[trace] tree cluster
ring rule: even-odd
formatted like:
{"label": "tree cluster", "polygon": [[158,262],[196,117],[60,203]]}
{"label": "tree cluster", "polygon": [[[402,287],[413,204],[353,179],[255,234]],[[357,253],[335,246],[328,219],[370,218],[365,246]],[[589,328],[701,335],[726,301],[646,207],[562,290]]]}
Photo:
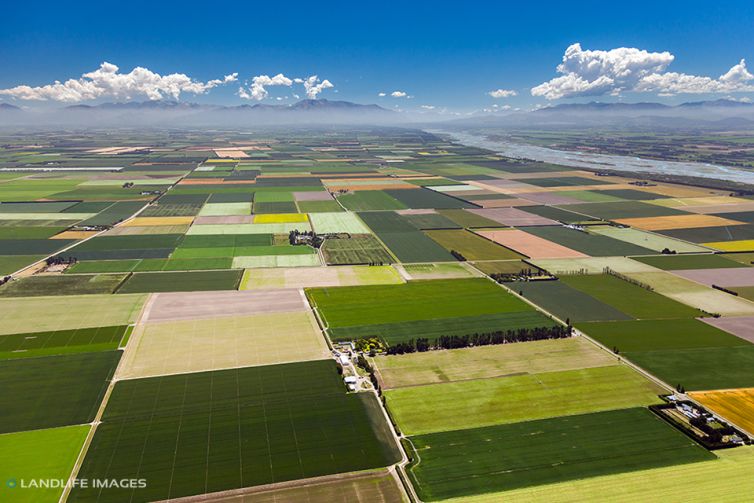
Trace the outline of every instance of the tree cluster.
{"label": "tree cluster", "polygon": [[550,339],[557,339],[570,337],[572,333],[572,327],[559,325],[550,327],[522,328],[514,330],[486,332],[463,335],[446,335],[435,338],[431,341],[427,338],[417,338],[392,345],[387,349],[387,354],[402,354],[435,350],[449,349],[532,341]]}

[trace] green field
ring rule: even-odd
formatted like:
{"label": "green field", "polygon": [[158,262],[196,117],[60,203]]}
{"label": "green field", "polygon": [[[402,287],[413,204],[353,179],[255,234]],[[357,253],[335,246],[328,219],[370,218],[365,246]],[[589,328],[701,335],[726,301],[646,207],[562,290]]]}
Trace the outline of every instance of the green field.
{"label": "green field", "polygon": [[59,295],[109,294],[114,292],[117,287],[126,279],[127,274],[97,274],[93,275],[70,275],[30,276],[9,282],[0,287],[0,297],[25,297]]}
{"label": "green field", "polygon": [[383,389],[388,389],[466,380],[521,375],[615,365],[619,362],[616,358],[587,341],[582,337],[573,337],[565,339],[544,340],[521,343],[485,346],[439,351],[424,352],[373,358],[372,362],[376,366]]}
{"label": "green field", "polygon": [[[54,503],[58,501],[62,492],[62,488],[36,488],[28,487],[29,481],[45,479],[67,480],[72,470],[89,430],[89,425],[84,425],[4,434],[0,435],[0,478],[3,482],[0,486],[0,501],[25,503],[44,502]],[[27,488],[20,485],[22,480],[26,482]],[[15,488],[11,486],[14,480]]]}
{"label": "green field", "polygon": [[638,321],[583,323],[576,326],[587,334],[609,348],[617,347],[621,352],[626,352],[702,348],[725,347],[750,346],[746,341],[703,322],[693,319],[676,319],[672,320],[642,320]]}
{"label": "green field", "polygon": [[713,268],[727,268],[746,267],[743,264],[729,259],[725,256],[716,254],[707,254],[703,255],[675,255],[636,257],[632,259],[654,267],[664,270],[708,269]]}
{"label": "green field", "polygon": [[627,242],[600,235],[591,234],[573,229],[560,226],[538,226],[534,227],[521,227],[520,229],[534,235],[591,256],[617,256],[644,255],[654,253],[653,250]]}
{"label": "green field", "polygon": [[134,273],[123,285],[118,291],[119,294],[151,292],[205,291],[220,290],[237,290],[243,271],[239,270],[224,270],[222,271],[161,272],[157,273]]}
{"label": "green field", "polygon": [[[327,360],[121,381],[117,383],[79,476],[85,478],[128,478],[138,474],[150,482],[145,489],[113,489],[99,494],[99,501],[151,501],[386,466],[398,461],[400,457],[374,396],[367,394],[347,394],[332,360]],[[87,501],[98,496],[97,490],[75,489],[68,501]]]}
{"label": "green field", "polygon": [[603,274],[601,275],[578,275],[564,276],[560,279],[569,286],[576,289],[637,319],[660,319],[689,318],[699,316],[700,311],[643,288],[611,275]]}
{"label": "green field", "polygon": [[69,330],[4,335],[0,337],[0,360],[35,357],[74,353],[104,351],[117,349],[129,326],[111,326],[109,327],[85,328]]}
{"label": "green field", "polygon": [[443,319],[468,316],[532,311],[531,307],[486,279],[475,278],[469,279],[423,281],[397,285],[362,286],[352,287],[307,289],[306,293],[330,328],[424,320]]}
{"label": "green field", "polygon": [[113,374],[121,355],[119,351],[97,352],[0,361],[0,380],[5,390],[0,396],[0,408],[3,412],[0,418],[0,433],[81,424],[92,421],[103,397],[109,380]]}
{"label": "green field", "polygon": [[499,223],[492,220],[470,212],[462,209],[440,209],[437,214],[444,216],[464,228],[493,228],[502,226]]}
{"label": "green field", "polygon": [[394,389],[385,392],[388,409],[403,433],[410,435],[502,424],[654,404],[660,402],[658,396],[664,390],[626,366],[620,365],[505,377],[471,380]]}
{"label": "green field", "polygon": [[431,239],[435,241],[448,251],[454,251],[461,254],[465,259],[470,261],[481,260],[495,260],[518,259],[523,257],[519,254],[469,231],[465,230],[430,230],[425,232]]}
{"label": "green field", "polygon": [[357,191],[338,196],[338,201],[347,209],[351,211],[363,211],[384,210],[405,209],[407,206],[384,192],[378,190],[376,191]]}
{"label": "green field", "polygon": [[393,257],[388,253],[376,237],[370,234],[354,235],[347,239],[327,239],[321,248],[322,253],[328,265],[378,264],[388,264],[394,261]]}
{"label": "green field", "polygon": [[584,321],[627,320],[631,317],[615,308],[571,287],[563,281],[534,281],[530,282],[519,282],[505,283],[509,288],[561,319],[573,322]]}
{"label": "green field", "polygon": [[88,295],[82,296],[19,298],[10,298],[0,299],[0,335],[33,332],[53,331],[129,324],[135,321],[146,298],[144,295],[124,295],[120,296],[104,295]]}
{"label": "green field", "polygon": [[408,471],[422,500],[431,501],[606,475],[714,459],[713,455],[646,409],[627,409],[466,430],[461,430],[411,437],[414,460]]}
{"label": "green field", "polygon": [[564,206],[563,209],[576,212],[606,220],[649,217],[676,215],[681,215],[685,213],[682,211],[653,204],[637,201],[620,201],[618,202],[597,202],[585,204],[573,204]]}

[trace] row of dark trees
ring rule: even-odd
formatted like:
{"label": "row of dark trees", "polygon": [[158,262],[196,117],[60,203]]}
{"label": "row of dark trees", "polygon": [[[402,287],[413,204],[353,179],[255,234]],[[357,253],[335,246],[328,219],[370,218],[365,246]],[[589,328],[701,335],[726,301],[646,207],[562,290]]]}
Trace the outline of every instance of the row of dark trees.
{"label": "row of dark trees", "polygon": [[550,327],[522,328],[514,330],[486,332],[463,335],[446,335],[435,338],[431,341],[427,338],[417,338],[391,345],[387,350],[387,354],[402,354],[435,350],[465,348],[466,347],[492,345],[541,340],[567,338],[572,335],[572,327],[559,325]]}

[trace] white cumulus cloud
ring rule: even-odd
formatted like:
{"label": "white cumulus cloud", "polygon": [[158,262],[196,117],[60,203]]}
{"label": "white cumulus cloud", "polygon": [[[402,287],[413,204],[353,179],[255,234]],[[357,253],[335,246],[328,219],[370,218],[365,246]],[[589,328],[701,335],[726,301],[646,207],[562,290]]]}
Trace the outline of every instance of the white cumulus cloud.
{"label": "white cumulus cloud", "polygon": [[23,100],[78,102],[107,97],[117,99],[130,99],[137,96],[144,96],[151,100],[169,98],[178,99],[182,93],[202,94],[215,87],[237,80],[237,73],[227,75],[221,79],[214,79],[206,82],[196,81],[184,74],[177,73],[161,75],[143,67],[136,67],[128,73],[121,73],[116,65],[104,61],[98,69],[84,74],[78,79],[70,79],[64,82],[56,81],[52,84],[36,87],[21,85],[6,89],[0,89],[0,94]]}
{"label": "white cumulus cloud", "polygon": [[407,93],[403,91],[397,90],[395,91],[393,91],[390,95],[395,98],[402,98],[407,97]]}
{"label": "white cumulus cloud", "polygon": [[251,84],[248,89],[241,87],[239,90],[238,95],[242,98],[260,101],[266,98],[269,94],[266,88],[272,86],[285,86],[289,87],[293,85],[293,80],[280,73],[272,77],[265,75],[259,75],[252,78]]}
{"label": "white cumulus cloud", "polygon": [[303,82],[306,94],[309,99],[316,99],[318,95],[325,89],[333,88],[335,86],[327,79],[320,81],[317,75],[313,75],[303,80]]}
{"label": "white cumulus cloud", "polygon": [[510,97],[517,96],[517,92],[514,90],[500,89],[491,91],[487,94],[492,97],[497,99],[502,98],[506,98]]}
{"label": "white cumulus cloud", "polygon": [[583,96],[618,95],[623,92],[653,92],[663,95],[672,95],[684,93],[712,93],[754,91],[754,76],[749,72],[743,59],[719,78],[692,75],[665,71],[675,58],[670,52],[651,52],[635,48],[622,47],[609,50],[584,50],[578,42],[567,48],[557,71],[561,75],[532,88],[530,93],[534,96],[542,96],[549,100]]}
{"label": "white cumulus cloud", "polygon": [[380,97],[385,97],[386,95],[386,93],[384,92],[379,92],[378,95]]}

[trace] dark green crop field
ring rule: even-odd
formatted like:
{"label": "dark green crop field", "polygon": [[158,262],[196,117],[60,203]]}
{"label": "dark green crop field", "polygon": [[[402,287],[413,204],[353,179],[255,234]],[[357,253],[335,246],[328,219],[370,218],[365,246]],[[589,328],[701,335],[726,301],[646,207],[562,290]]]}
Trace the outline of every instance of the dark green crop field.
{"label": "dark green crop field", "polygon": [[183,272],[135,273],[118,289],[117,293],[171,292],[188,291],[236,290],[238,286],[243,270],[223,270],[221,271],[195,271]]}
{"label": "dark green crop field", "polygon": [[522,227],[521,230],[591,256],[622,256],[651,254],[656,252],[652,250],[604,236],[596,235],[560,226],[537,226],[535,227]]}
{"label": "dark green crop field", "polygon": [[96,274],[92,275],[69,275],[47,276],[31,276],[12,281],[0,286],[0,297],[21,297],[65,295],[103,294],[112,293],[126,278],[127,274]]}
{"label": "dark green crop field", "polygon": [[531,282],[518,282],[508,283],[507,286],[527,299],[533,302],[564,321],[568,318],[571,322],[586,321],[627,320],[632,318],[625,313],[587,294],[573,288],[563,281],[535,281]]}
{"label": "dark green crop field", "polygon": [[604,274],[600,275],[580,275],[564,276],[560,279],[567,285],[595,298],[637,319],[666,319],[695,317],[701,315],[700,311],[611,275]]}
{"label": "dark green crop field", "polygon": [[714,455],[703,448],[646,409],[634,408],[480,428],[438,433],[409,437],[414,449],[409,474],[421,498],[426,501],[433,501],[610,474],[714,459]]}
{"label": "dark green crop field", "polygon": [[98,352],[0,361],[0,380],[3,390],[0,394],[0,433],[87,423],[93,419],[120,358],[121,351]]}
{"label": "dark green crop field", "polygon": [[37,357],[73,353],[104,351],[117,349],[128,327],[123,325],[107,327],[87,328],[57,331],[3,335],[0,339],[0,360]]}
{"label": "dark green crop field", "polygon": [[128,501],[151,501],[385,466],[401,459],[375,397],[370,394],[347,394],[332,360],[326,360],[122,381],[116,385],[79,476],[85,478],[128,478],[138,474],[149,481],[145,489],[114,489],[100,493],[95,489],[75,489],[68,501]]}

